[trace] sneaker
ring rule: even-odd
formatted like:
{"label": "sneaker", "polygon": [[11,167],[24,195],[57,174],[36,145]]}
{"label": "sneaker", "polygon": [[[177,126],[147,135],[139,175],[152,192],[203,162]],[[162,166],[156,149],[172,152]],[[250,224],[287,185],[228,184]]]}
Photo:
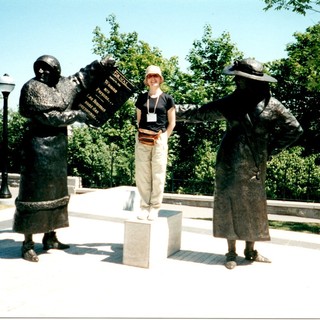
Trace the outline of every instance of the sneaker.
{"label": "sneaker", "polygon": [[149,210],[145,208],[143,209],[142,209],[140,213],[137,217],[139,220],[147,220],[149,214]]}
{"label": "sneaker", "polygon": [[153,221],[157,219],[158,217],[159,210],[157,209],[152,208],[150,211],[150,212],[147,218],[149,221]]}

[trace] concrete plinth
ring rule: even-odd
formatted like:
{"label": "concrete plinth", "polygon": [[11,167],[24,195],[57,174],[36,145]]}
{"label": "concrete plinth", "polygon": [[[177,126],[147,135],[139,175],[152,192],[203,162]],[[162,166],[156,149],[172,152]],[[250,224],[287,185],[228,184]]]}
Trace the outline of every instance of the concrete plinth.
{"label": "concrete plinth", "polygon": [[160,210],[159,214],[159,218],[154,221],[132,219],[125,221],[124,249],[123,252],[123,264],[139,267],[149,268],[157,264],[176,252],[180,250],[181,244],[182,212],[178,211]]}

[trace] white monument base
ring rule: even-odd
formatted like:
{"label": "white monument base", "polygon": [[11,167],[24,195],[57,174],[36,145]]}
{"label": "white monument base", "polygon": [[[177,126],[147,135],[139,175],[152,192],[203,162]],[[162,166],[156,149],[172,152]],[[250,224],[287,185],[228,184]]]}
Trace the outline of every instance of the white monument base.
{"label": "white monument base", "polygon": [[124,249],[123,252],[123,264],[138,267],[149,268],[157,264],[176,252],[180,250],[181,244],[182,212],[178,211],[160,210],[158,219],[153,221],[133,219],[125,221]]}

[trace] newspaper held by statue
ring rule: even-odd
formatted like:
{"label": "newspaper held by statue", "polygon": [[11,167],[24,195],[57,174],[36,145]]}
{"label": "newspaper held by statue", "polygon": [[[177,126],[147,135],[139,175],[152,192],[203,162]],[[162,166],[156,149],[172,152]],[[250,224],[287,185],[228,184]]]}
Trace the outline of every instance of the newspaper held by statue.
{"label": "newspaper held by statue", "polygon": [[80,109],[86,113],[88,118],[88,123],[94,126],[99,127],[109,120],[114,114],[133,94],[135,89],[133,85],[119,70],[115,68],[112,72],[108,73],[105,80],[92,92],[88,93],[84,98],[78,105],[78,109]]}

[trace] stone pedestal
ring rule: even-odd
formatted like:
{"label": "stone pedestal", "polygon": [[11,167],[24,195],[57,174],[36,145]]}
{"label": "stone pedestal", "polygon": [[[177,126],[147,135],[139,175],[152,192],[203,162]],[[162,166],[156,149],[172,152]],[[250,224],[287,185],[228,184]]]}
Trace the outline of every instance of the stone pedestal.
{"label": "stone pedestal", "polygon": [[123,252],[123,264],[139,267],[149,268],[157,264],[176,252],[180,250],[181,244],[182,212],[178,211],[160,210],[159,214],[159,218],[154,221],[142,220],[134,219],[125,221],[124,249]]}

